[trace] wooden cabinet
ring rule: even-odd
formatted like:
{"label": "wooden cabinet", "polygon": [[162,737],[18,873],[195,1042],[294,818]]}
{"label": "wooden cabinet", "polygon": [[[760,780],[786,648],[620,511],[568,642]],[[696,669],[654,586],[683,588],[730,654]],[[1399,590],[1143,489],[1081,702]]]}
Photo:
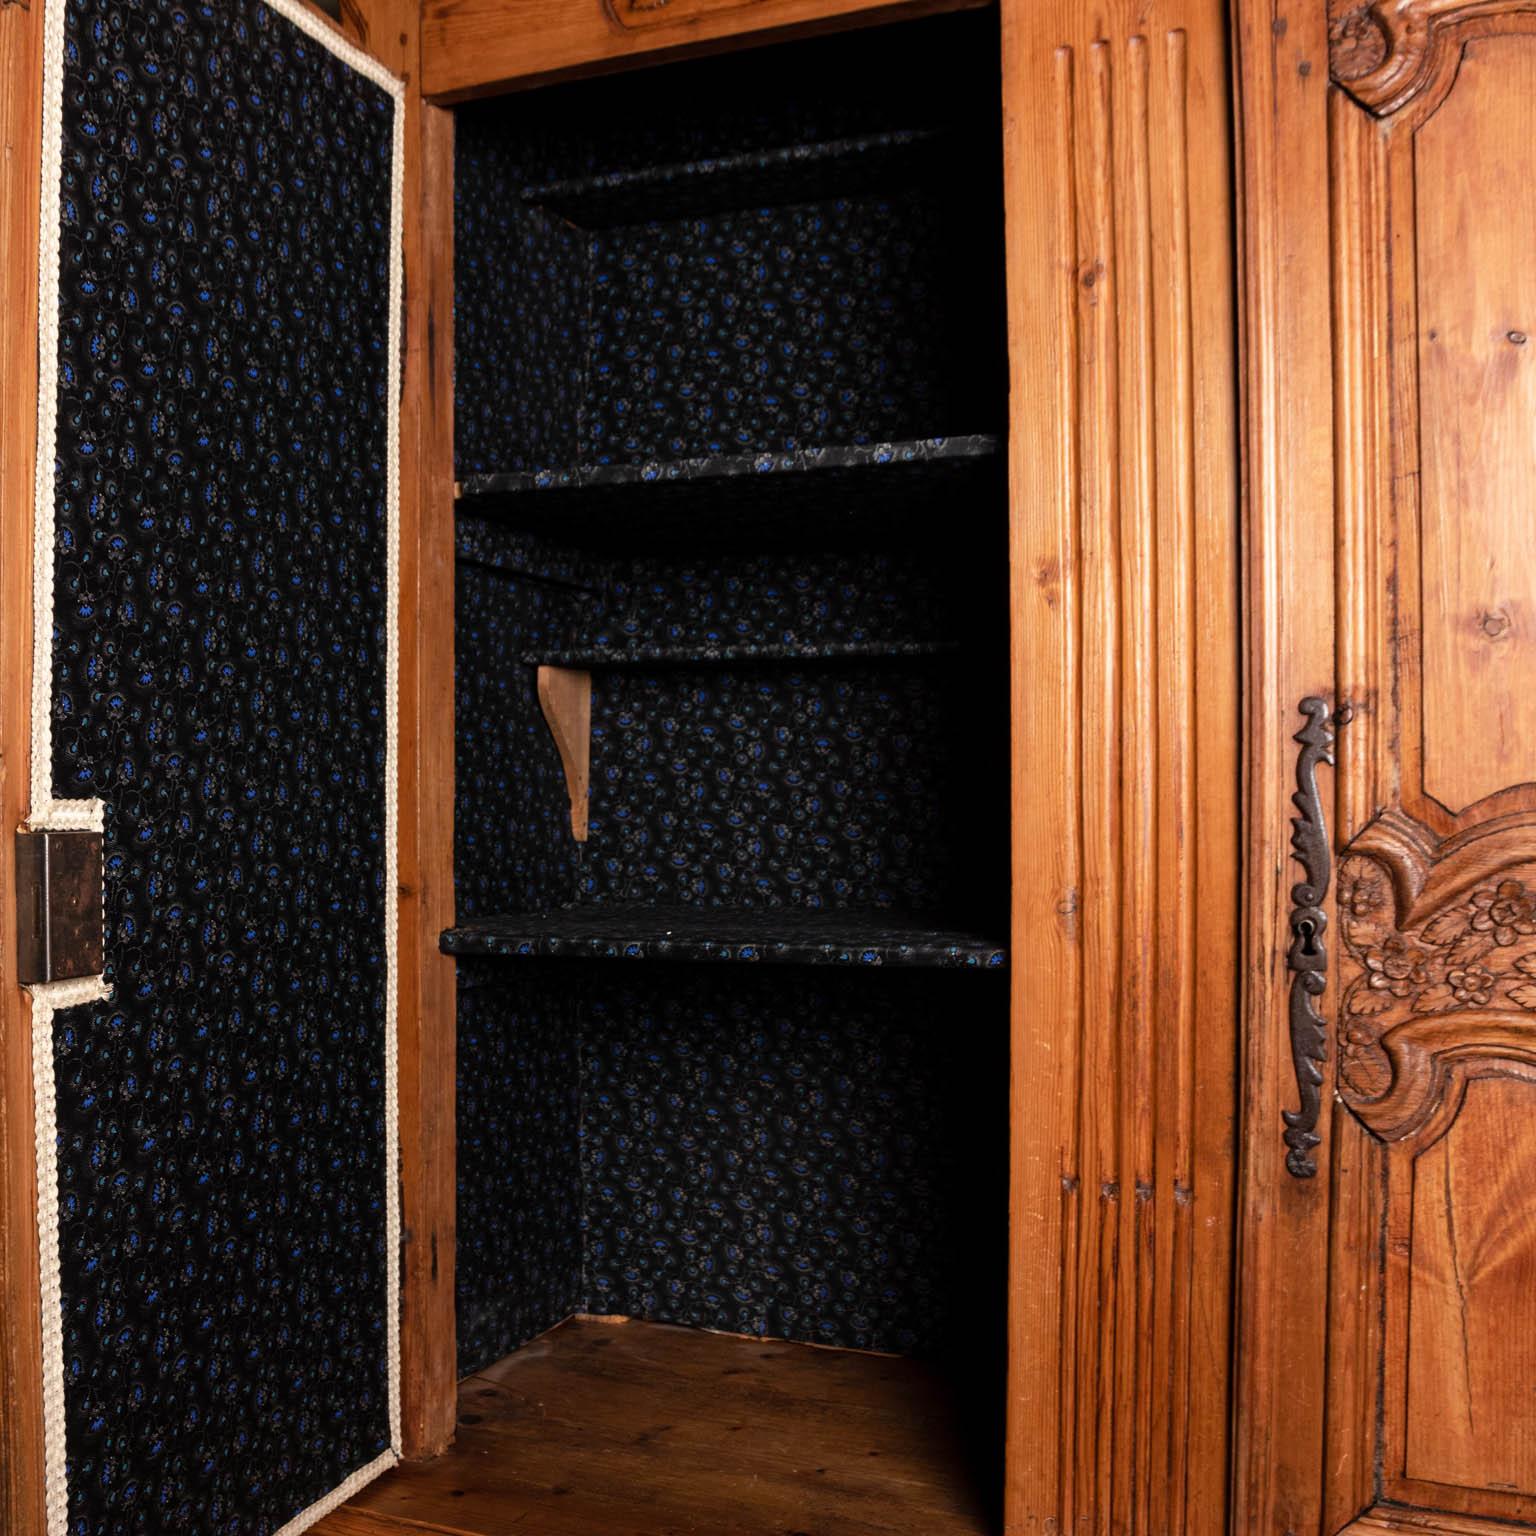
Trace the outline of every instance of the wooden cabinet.
{"label": "wooden cabinet", "polygon": [[1527,1117],[1536,1069],[1536,561],[1530,556],[1536,411],[1535,11],[1512,0],[1236,0],[921,0],[358,0],[336,26],[289,0],[186,11],[42,2],[1,8],[0,831],[100,825],[105,847],[105,978],[22,990],[12,909],[38,900],[35,875],[0,859],[0,1526],[18,1533],[279,1528],[324,1513],[335,1536],[436,1528],[804,1530],[1473,1535],[1536,1526]]}
{"label": "wooden cabinet", "polygon": [[[1256,127],[1244,165],[1257,204],[1273,206],[1269,239],[1292,254],[1285,286],[1255,284],[1246,301],[1256,337],[1248,381],[1276,392],[1276,418],[1250,417],[1255,453],[1284,466],[1292,485],[1254,483],[1255,565],[1277,597],[1254,631],[1254,754],[1278,771],[1284,753],[1309,755],[1299,799],[1304,889],[1283,896],[1268,851],[1281,845],[1256,827],[1249,910],[1291,922],[1290,955],[1251,932],[1247,1159],[1239,1361],[1239,1507],[1247,1529],[1489,1531],[1534,1517],[1523,1353],[1533,1257],[1522,1185],[1529,1076],[1526,909],[1533,852],[1528,633],[1536,569],[1530,550],[1531,377],[1524,320],[1536,293],[1513,249],[1536,219],[1523,187],[1531,124],[1532,22],[1518,7],[1408,4],[1294,16],[1282,42],[1245,56],[1242,87],[1274,102],[1275,139]],[[1284,1145],[1272,1114],[1280,1101],[1292,1112]],[[1310,718],[1283,718],[1311,693]],[[1264,35],[1258,7],[1244,40]]]}
{"label": "wooden cabinet", "polygon": [[[8,267],[4,540],[4,761],[34,757],[33,684],[73,746],[33,784],[3,777],[8,823],[42,822],[96,773],[107,847],[105,976],[77,996],[5,989],[5,1528],[51,1535],[132,1520],[345,1532],[526,1520],[608,1530],[756,1518],[796,1530],[1022,1531],[1094,1523],[1215,1532],[1225,1525],[1233,1158],[1238,622],[1229,126],[1222,14],[1205,0],[1110,11],[1011,4],[345,5],[339,30],[292,3],[128,20],[46,4],[0,9]],[[543,1336],[570,1311],[702,1324],[694,1337],[580,1321]],[[52,235],[82,211],[102,256],[51,264]],[[172,1108],[116,1109],[192,1059],[200,1068]],[[576,1433],[516,1412],[520,1392],[583,1406]],[[351,244],[300,282],[295,269],[352,215]],[[183,624],[182,560],[204,624],[198,674]],[[134,861],[164,830],[145,809],[176,804],[165,863]],[[937,1353],[942,1372],[848,1348]],[[184,783],[180,730],[213,760]],[[42,450],[25,430],[43,359]],[[65,469],[49,503],[49,424]],[[155,175],[121,177],[151,143]]]}
{"label": "wooden cabinet", "polygon": [[[1215,8],[1166,8],[1154,18],[1008,6],[947,30],[926,22],[924,56],[948,61],[929,86],[922,67],[889,83],[906,114],[883,128],[922,128],[947,93],[976,102],[993,71],[955,42],[1001,24],[1003,163],[990,185],[976,173],[988,147],[961,135],[947,213],[952,287],[930,301],[947,319],[950,353],[924,353],[922,396],[899,396],[905,436],[995,431],[970,307],[988,280],[981,215],[1000,192],[1006,200],[1012,719],[1012,1243],[1007,1393],[971,1388],[967,1432],[979,1449],[1007,1426],[1004,1521],[1014,1531],[1100,1520],[1213,1532],[1225,1526],[1228,1307],[1233,1211],[1238,612],[1231,240],[1223,27]],[[521,232],[498,258],[467,242],[493,221],[518,230],[541,198],[611,267],[636,240],[609,225],[655,218],[681,272],[720,247],[695,162],[647,167],[637,147],[685,101],[713,99],[702,64],[686,86],[627,41],[627,79],[482,103],[461,113],[458,263],[470,276],[456,309],[458,363],[481,379],[514,353],[505,313],[564,338],[569,301],[552,288],[537,303],[518,287]],[[527,463],[461,462],[461,517],[492,514],[496,499],[558,495],[574,521],[577,495],[607,497],[609,541],[622,495],[628,546],[686,492],[716,524],[749,502],[718,452],[699,491],[673,449],[632,488],[613,467],[530,450]],[[645,634],[625,621],[606,644],[520,654],[524,736],[559,774],[533,695],[532,664],[564,670],[565,707],[545,708],[563,749],[564,789],[591,787],[588,857],[612,841],[621,795],[581,748],[624,685],[612,668]],[[558,922],[487,906],[453,933],[451,946],[517,968],[538,954],[719,954],[729,924],[622,928],[620,912],[579,903]],[[519,1394],[594,1346],[579,1329],[507,1357],[475,1380],[475,1429],[440,1467],[401,1471],[359,1499],[354,1516],[425,1518],[455,1480],[476,1482],[458,1519],[484,1521],[495,1501],[479,1478],[498,1390]],[[973,618],[986,622],[989,494],[963,461],[987,446],[979,439],[945,449],[944,529],[904,525],[899,543],[939,576],[952,540],[967,552],[957,577]],[[567,150],[620,123],[584,189],[558,166],[525,187],[487,173],[542,117],[558,113]],[[981,990],[953,991],[966,977],[913,978],[908,998],[951,1009],[978,1067],[994,1016]],[[872,96],[901,45],[896,25],[841,41],[851,104]],[[536,1522],[549,1508],[530,1480],[540,1442],[532,1435],[495,1477],[504,1508]],[[966,791],[966,841],[978,857],[1002,823],[980,759]],[[587,294],[574,311],[656,360],[633,315],[608,325],[612,288]],[[784,104],[805,91],[816,54],[763,54]],[[895,513],[914,470],[894,466],[883,489],[846,480],[841,496]],[[891,1498],[879,1517],[893,1528],[947,1529],[957,1515]],[[746,54],[718,66],[742,112],[765,117]],[[980,1291],[968,1306],[972,1367],[997,1356]],[[556,394],[522,387],[518,407],[531,432],[552,430]],[[986,751],[985,691],[952,744],[962,755]],[[1002,658],[983,644],[957,653],[970,689]],[[490,55],[452,89],[469,96],[503,82]],[[772,1478],[802,1453],[791,1429],[775,1425]],[[717,980],[717,995],[753,996],[764,1020],[768,994],[756,982]],[[461,787],[460,832],[496,807]],[[701,522],[686,557],[702,565],[720,529]],[[980,1134],[990,1112],[981,1067],[968,1117]],[[724,1470],[686,1497],[737,1497]],[[480,986],[535,990],[534,973],[513,970]],[[544,817],[561,841],[571,836],[562,793]],[[479,400],[464,441],[491,453]],[[653,692],[638,720],[675,717],[664,692]],[[948,620],[929,604],[903,645]],[[894,327],[911,325],[910,293],[894,289]],[[596,1476],[563,1518],[605,1496]],[[500,316],[481,307],[492,278],[504,287]],[[846,193],[823,162],[817,198]],[[468,1201],[460,1206],[460,1254],[472,1241]],[[539,36],[527,37],[527,70],[537,84]],[[752,659],[723,650],[717,678]],[[590,433],[606,407],[599,398],[576,429]],[[910,1422],[911,1407],[890,1401],[887,1422]],[[914,166],[945,166],[918,142]],[[777,462],[751,502],[766,507]],[[849,1471],[828,1445],[832,1484]],[[551,272],[572,259],[540,245]],[[790,953],[771,923],[755,935]],[[671,410],[659,386],[641,408]],[[835,1029],[847,1005],[820,1004]],[[820,157],[793,152],[802,177]],[[796,1518],[816,1529],[816,1498]],[[663,970],[647,986],[683,987]],[[704,1503],[690,1517],[727,1518]]]}

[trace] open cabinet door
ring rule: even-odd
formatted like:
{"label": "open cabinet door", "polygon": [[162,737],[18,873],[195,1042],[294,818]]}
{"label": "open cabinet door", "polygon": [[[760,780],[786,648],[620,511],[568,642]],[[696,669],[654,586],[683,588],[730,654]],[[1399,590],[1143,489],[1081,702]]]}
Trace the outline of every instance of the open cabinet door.
{"label": "open cabinet door", "polygon": [[[400,1433],[396,1044],[396,846],[402,102],[400,83],[297,0],[224,0],[209,6],[37,0],[5,33],[7,151],[42,170],[7,165],[8,296],[28,293],[13,271],[23,257],[35,274],[36,364],[18,316],[7,319],[4,594],[32,600],[32,654],[18,655],[14,607],[6,619],[7,839],[21,820],[14,903],[33,910],[43,861],[55,876],[98,833],[104,878],[68,894],[105,942],[83,961],[61,938],[5,976],[7,1051],[15,1051],[18,979],[30,985],[36,1160],[36,1378],[26,1371],[21,1310],[6,1322],[10,1437],[18,1445],[40,1419],[43,1499],[28,1485],[29,1445],[6,1493],[17,1532],[294,1532],[396,1458]],[[35,503],[28,527],[17,517],[19,412],[35,419]],[[8,1159],[7,1303],[22,1295],[16,1159]],[[28,186],[38,201],[35,250],[16,237]],[[11,755],[27,708],[30,775]],[[7,1153],[22,1110],[7,1103]]]}
{"label": "open cabinet door", "polygon": [[1403,0],[1334,10],[1312,0],[1298,10],[1239,4],[1250,523],[1249,940],[1236,1529],[1246,1532],[1500,1532],[1536,1524],[1536,834],[1536,126],[1536,9],[1510,3]]}
{"label": "open cabinet door", "polygon": [[1238,566],[1229,68],[1226,0],[1006,0],[1002,10],[1008,214],[1014,687],[1013,1184],[1007,1532],[1116,1531],[1218,1536],[1227,1530],[1230,1296],[1233,1242],[1239,805]]}

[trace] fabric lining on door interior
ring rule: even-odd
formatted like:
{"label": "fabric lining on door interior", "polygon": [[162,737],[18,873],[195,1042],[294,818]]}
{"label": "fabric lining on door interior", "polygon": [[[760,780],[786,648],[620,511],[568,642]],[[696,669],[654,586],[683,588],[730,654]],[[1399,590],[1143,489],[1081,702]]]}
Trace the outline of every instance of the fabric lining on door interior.
{"label": "fabric lining on door interior", "polygon": [[397,1459],[400,1440],[396,1052],[398,497],[403,86],[297,0],[197,7],[46,2],[31,827],[104,829],[106,975],[33,988],[49,1535],[133,1530],[297,1533]]}

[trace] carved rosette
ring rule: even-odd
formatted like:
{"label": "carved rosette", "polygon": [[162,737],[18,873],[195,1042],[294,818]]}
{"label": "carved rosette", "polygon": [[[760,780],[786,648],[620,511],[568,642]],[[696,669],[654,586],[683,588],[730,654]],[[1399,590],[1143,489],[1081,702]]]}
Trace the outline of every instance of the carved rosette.
{"label": "carved rosette", "polygon": [[1391,52],[1391,41],[1384,23],[1375,6],[1367,4],[1355,6],[1331,17],[1329,38],[1331,72],[1335,81],[1344,84],[1365,78],[1381,68]]}
{"label": "carved rosette", "polygon": [[1445,85],[1454,67],[1459,35],[1472,25],[1500,31],[1536,30],[1536,0],[1370,0],[1334,7],[1330,22],[1330,73],[1333,80],[1372,113],[1383,118],[1402,109],[1427,89]]}

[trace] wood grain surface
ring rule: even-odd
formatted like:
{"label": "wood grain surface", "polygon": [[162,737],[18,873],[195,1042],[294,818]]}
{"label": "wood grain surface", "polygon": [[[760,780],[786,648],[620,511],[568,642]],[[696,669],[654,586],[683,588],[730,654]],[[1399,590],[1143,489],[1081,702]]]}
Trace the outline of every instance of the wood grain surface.
{"label": "wood grain surface", "polygon": [[[1277,0],[1239,0],[1233,9],[1239,227],[1244,553],[1244,853],[1241,1086],[1241,1155],[1232,1530],[1273,1536],[1319,1532],[1322,1516],[1321,1460],[1324,1442],[1331,1142],[1325,1114],[1316,1179],[1296,1179],[1285,1168],[1281,1113],[1298,1102],[1287,1022],[1290,891],[1302,872],[1290,856],[1300,700],[1312,694],[1331,699],[1334,687],[1334,434],[1328,134],[1328,18],[1322,2],[1295,8]],[[1318,1000],[1325,1018],[1334,1006],[1331,992]]]}
{"label": "wood grain surface", "polygon": [[44,1454],[30,1004],[17,979],[14,870],[10,836],[23,823],[29,803],[33,508],[37,386],[37,237],[41,143],[42,6],[0,5],[0,1530],[19,1533],[44,1530]]}
{"label": "wood grain surface", "polygon": [[1143,1530],[1216,1533],[1225,1527],[1236,990],[1238,608],[1233,295],[1224,8],[1204,1],[1099,5],[1004,0],[1003,17],[1011,426],[1014,891],[1013,968],[1013,1186],[1007,1531]]}
{"label": "wood grain surface", "polygon": [[316,1529],[316,1536],[393,1536],[420,1528],[481,1536],[665,1536],[691,1531],[720,1536],[988,1536],[995,1530],[985,1489],[997,1470],[971,1431],[966,1400],[924,1364],[885,1356],[713,1334],[655,1324],[573,1319],[460,1385],[458,1434],[452,1451],[433,1462],[396,1468]]}
{"label": "wood grain surface", "polygon": [[987,0],[651,0],[425,0],[422,6],[423,86],[428,99],[446,102],[575,77],[829,31],[978,6]]}
{"label": "wood grain surface", "polygon": [[[1536,14],[1503,0],[1404,0],[1353,7],[1316,2],[1300,9],[1242,3],[1237,8],[1244,278],[1249,691],[1243,1189],[1237,1342],[1236,1529],[1271,1532],[1491,1532],[1536,1521],[1536,1446],[1524,1346],[1536,1235],[1526,1204],[1536,1092],[1536,719],[1527,681],[1536,590],[1528,321],[1536,296],[1517,251],[1534,236]],[[1319,1008],[1330,1034],[1323,1093],[1332,1107],[1314,1179],[1289,1179],[1278,1162],[1279,1115],[1297,1093],[1285,1023],[1290,767],[1287,715],[1306,692],[1331,700],[1339,733],[1329,840],[1338,855],[1327,917],[1331,985]]]}

